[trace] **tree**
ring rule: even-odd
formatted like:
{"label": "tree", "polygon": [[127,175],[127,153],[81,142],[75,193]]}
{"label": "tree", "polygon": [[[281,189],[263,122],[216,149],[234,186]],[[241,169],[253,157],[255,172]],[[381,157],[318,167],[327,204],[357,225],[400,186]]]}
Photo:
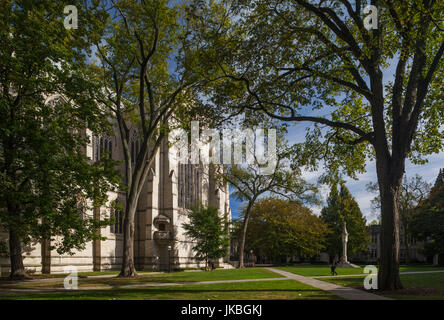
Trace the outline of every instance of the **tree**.
{"label": "tree", "polygon": [[321,218],[328,226],[331,231],[327,240],[327,250],[330,256],[340,255],[342,251],[342,240],[343,222],[346,222],[349,234],[348,251],[350,256],[357,254],[359,252],[366,251],[369,238],[367,232],[366,221],[362,214],[358,205],[344,184],[341,184],[340,190],[338,193],[337,185],[333,184],[330,194],[327,200],[327,206],[322,209],[321,214]]}
{"label": "tree", "polygon": [[[410,179],[405,176],[399,193],[398,204],[400,217],[399,221],[403,230],[402,234],[404,243],[406,248],[406,263],[410,263],[409,246],[409,239],[412,234],[409,227],[412,219],[413,209],[422,201],[426,198],[430,190],[430,186],[420,175],[416,175]],[[372,206],[378,210],[381,208],[380,197],[376,196],[372,201]],[[375,183],[370,183],[366,186],[369,191],[378,192],[378,185]]]}
{"label": "tree", "polygon": [[207,270],[209,260],[221,258],[227,255],[227,251],[229,244],[229,239],[227,235],[228,226],[220,216],[217,208],[211,206],[206,208],[201,205],[199,208],[195,208],[188,216],[189,218],[189,222],[183,224],[185,234],[195,241],[193,249],[196,253],[196,257],[198,261],[205,261],[205,265]]}
{"label": "tree", "polygon": [[288,159],[289,154],[282,140],[278,146],[275,157],[276,161],[276,165],[270,174],[263,174],[261,171],[261,166],[255,157],[253,164],[239,165],[231,165],[222,176],[223,179],[234,187],[236,191],[230,194],[241,201],[246,201],[242,222],[242,229],[239,238],[239,268],[244,268],[244,257],[245,241],[251,210],[258,199],[265,194],[273,194],[308,201],[315,201],[314,193],[316,189],[313,185],[305,182],[300,176],[300,170],[291,170],[285,160]]}
{"label": "tree", "polygon": [[321,219],[312,213],[310,209],[304,206],[301,202],[287,199],[267,197],[258,200],[252,208],[251,213],[249,227],[246,236],[246,246],[247,250],[252,250],[257,254],[265,255],[274,259],[274,261],[283,256],[313,257],[321,252],[325,247],[326,237],[329,232],[328,227]]}
{"label": "tree", "polygon": [[440,94],[444,70],[442,60],[444,49],[443,33],[439,18],[443,12],[442,1],[370,1],[371,7],[365,9],[368,2],[342,0],[320,1],[299,0],[278,2],[267,0],[241,1],[223,3],[219,9],[219,19],[202,19],[202,26],[209,26],[200,35],[204,43],[214,48],[211,55],[200,61],[209,64],[208,68],[218,68],[222,78],[205,92],[208,105],[217,106],[217,115],[238,114],[244,111],[253,116],[258,111],[278,120],[296,122],[310,122],[312,126],[306,136],[306,142],[295,145],[295,152],[309,167],[316,168],[320,159],[324,160],[327,175],[336,179],[339,173],[352,176],[365,170],[366,159],[375,159],[381,203],[382,235],[381,262],[377,281],[381,290],[400,289],[402,285],[399,276],[399,218],[398,197],[407,157],[417,163],[425,163],[424,156],[442,151],[444,134],[441,130],[444,116]]}
{"label": "tree", "polygon": [[[171,120],[174,115],[178,117],[192,107],[193,93],[190,88],[198,83],[194,73],[190,71],[189,65],[194,62],[197,49],[187,36],[188,28],[185,7],[179,3],[171,4],[169,0],[136,1],[112,1],[112,13],[104,23],[106,37],[96,39],[96,43],[100,64],[97,74],[103,76],[104,96],[101,101],[109,110],[117,125],[124,154],[125,170],[125,200],[123,259],[120,276],[132,277],[137,275],[134,264],[134,250],[135,214],[139,197],[148,175],[153,160],[162,142],[173,125]],[[133,134],[138,142],[139,148],[134,147]]]}
{"label": "tree", "polygon": [[444,177],[444,172],[440,171],[438,178],[435,184],[432,188],[428,197],[419,202],[418,206],[413,211],[412,218],[409,224],[413,236],[421,240],[430,240],[430,242],[426,243],[425,248],[429,254],[438,254],[444,252]]}
{"label": "tree", "polygon": [[87,130],[97,135],[105,132],[107,128],[104,114],[95,101],[97,86],[87,75],[85,61],[90,49],[88,40],[101,17],[100,10],[95,16],[86,10],[81,12],[78,29],[64,29],[64,7],[69,4],[84,9],[79,1],[25,1],[3,1],[0,5],[0,137],[0,225],[9,232],[9,252],[11,268],[11,278],[22,278],[24,274],[22,251],[24,246],[31,241],[49,241],[59,235],[62,241],[54,242],[50,248],[62,253],[84,248],[85,242],[99,237],[95,230],[106,223],[84,215],[84,210],[106,203],[106,193],[117,184],[113,161],[104,157],[100,162],[91,164],[85,153],[85,147],[88,139],[85,134]]}

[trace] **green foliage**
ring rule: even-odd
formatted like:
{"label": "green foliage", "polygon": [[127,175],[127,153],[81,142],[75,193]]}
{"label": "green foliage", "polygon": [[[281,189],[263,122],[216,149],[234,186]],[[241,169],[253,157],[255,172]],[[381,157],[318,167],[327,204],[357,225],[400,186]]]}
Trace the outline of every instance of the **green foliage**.
{"label": "green foliage", "polygon": [[[381,257],[381,289],[397,289],[402,287],[396,271],[399,263],[395,257],[399,249],[399,225],[394,211],[398,189],[401,184],[407,158],[416,163],[425,163],[428,155],[444,150],[444,114],[442,88],[444,76],[444,36],[441,19],[444,9],[443,1],[370,1],[377,6],[377,27],[368,28],[365,24],[367,1],[333,0],[322,1],[298,0],[239,0],[233,1],[208,2],[204,12],[218,11],[217,16],[200,15],[200,25],[209,27],[199,34],[205,45],[215,48],[212,53],[200,61],[209,68],[217,68],[221,77],[202,94],[217,119],[241,114],[254,119],[265,116],[284,121],[309,123],[305,140],[294,145],[294,162],[296,166],[304,165],[313,170],[323,163],[326,172],[322,179],[330,183],[345,175],[355,178],[365,171],[366,162],[376,160],[377,174],[383,203],[382,210],[383,253]],[[389,250],[395,250],[395,255],[390,254]]]}
{"label": "green foliage", "polygon": [[196,242],[194,243],[193,249],[196,253],[196,259],[200,261],[205,261],[207,265],[210,259],[216,259],[221,258],[227,255],[227,249],[229,244],[228,231],[228,224],[219,215],[218,209],[214,207],[205,208],[202,205],[198,208],[193,209],[189,216],[189,222],[182,224],[186,235]]}
{"label": "green foliage", "polygon": [[298,201],[287,200],[269,197],[260,200],[252,207],[246,239],[246,247],[247,251],[252,250],[258,255],[263,255],[275,259],[284,256],[312,257],[320,253],[325,247],[326,237],[329,232],[327,225],[318,217],[311,212],[311,210],[304,206]]}
{"label": "green foliage", "polygon": [[354,199],[345,185],[341,184],[341,187],[339,193],[336,185],[333,185],[329,196],[327,200],[327,206],[322,209],[321,214],[321,218],[328,226],[331,232],[328,236],[327,243],[327,251],[332,256],[336,255],[340,256],[342,252],[342,240],[343,222],[346,222],[347,230],[349,234],[348,248],[348,253],[351,257],[361,251],[366,251],[367,249],[366,245],[369,241],[369,237],[367,233],[366,221],[357,203]]}
{"label": "green foliage", "polygon": [[438,181],[431,190],[430,195],[424,200],[420,202],[413,212],[412,219],[409,225],[410,228],[414,237],[421,240],[431,240],[426,245],[426,254],[431,255],[444,252],[444,178]]}
{"label": "green foliage", "polygon": [[[195,98],[195,91],[191,89],[201,81],[191,67],[199,60],[200,44],[189,37],[189,26],[186,19],[189,1],[150,0],[141,1],[117,0],[111,3],[111,9],[99,28],[105,31],[103,37],[97,37],[94,42],[97,51],[98,63],[92,63],[91,70],[102,80],[101,101],[117,124],[125,161],[125,190],[126,195],[124,229],[130,231],[124,233],[122,272],[122,276],[132,276],[136,274],[133,261],[134,228],[136,209],[139,196],[147,178],[153,161],[161,145],[175,126],[182,126],[194,116],[193,110]],[[131,160],[131,144],[135,135],[140,144],[140,149],[135,152],[135,159]],[[109,1],[100,1],[102,8],[109,9]]]}
{"label": "green foliage", "polygon": [[364,172],[366,160],[375,160],[376,146],[408,155],[413,162],[426,163],[425,156],[443,150],[444,133],[441,129],[444,119],[443,99],[441,91],[444,68],[442,62],[444,34],[438,17],[442,16],[444,7],[440,1],[424,2],[414,0],[382,2],[378,4],[378,30],[367,30],[363,26],[365,2],[341,1],[282,1],[250,0],[212,2],[203,8],[195,19],[196,33],[203,45],[213,49],[199,62],[207,68],[217,70],[219,78],[203,91],[208,109],[214,108],[213,117],[221,119],[230,115],[242,113],[247,120],[267,116],[286,121],[304,121],[314,124],[307,130],[306,140],[295,145],[295,160],[316,170],[321,158],[327,171],[326,178],[345,174],[355,178],[357,172]]}
{"label": "green foliage", "polygon": [[[113,168],[115,163],[108,158],[94,164],[85,156],[85,146],[88,140],[85,134],[88,129],[94,134],[106,133],[109,127],[104,114],[95,100],[99,86],[87,76],[85,64],[90,48],[88,40],[99,30],[95,28],[103,13],[98,10],[94,16],[82,5],[83,1],[3,1],[0,5],[0,67],[2,71],[0,97],[0,165],[2,169],[0,183],[0,225],[8,230],[14,230],[23,243],[62,235],[62,241],[52,242],[60,253],[84,248],[85,242],[97,237],[96,228],[108,222],[99,222],[82,213],[93,206],[104,204],[107,198],[106,193],[118,183],[118,178]],[[76,5],[79,11],[79,29],[66,30],[63,25],[64,15],[63,10],[66,5]]]}

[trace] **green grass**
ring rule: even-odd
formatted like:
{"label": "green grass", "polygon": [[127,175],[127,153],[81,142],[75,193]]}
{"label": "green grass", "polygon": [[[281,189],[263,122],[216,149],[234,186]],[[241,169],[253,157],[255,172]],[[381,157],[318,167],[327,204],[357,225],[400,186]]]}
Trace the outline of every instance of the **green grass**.
{"label": "green grass", "polygon": [[77,291],[71,291],[44,293],[20,294],[12,293],[4,296],[0,296],[0,299],[17,299],[21,300],[25,299],[36,300],[74,300],[81,299],[87,300],[91,299],[108,300],[124,299],[129,300],[161,300],[165,299],[172,300],[230,300],[283,299],[339,299],[337,296],[301,283],[294,280],[271,280],[269,281],[263,281],[239,283],[226,283],[206,285],[192,285],[138,288],[132,289],[120,289]]}
{"label": "green grass", "polygon": [[426,271],[431,271],[444,270],[444,268],[443,266],[425,265],[401,265],[400,268],[400,272],[407,272]]}
{"label": "green grass", "polygon": [[[156,274],[147,274],[143,276],[135,278],[120,278],[116,277],[110,278],[98,278],[78,279],[78,287],[103,286],[109,286],[132,285],[152,283],[194,282],[201,281],[233,280],[246,279],[279,278],[284,277],[271,271],[260,268],[247,268],[245,269],[236,269],[220,270],[204,272],[179,272]],[[63,282],[60,278],[53,281],[26,282],[18,283],[13,285],[9,284],[0,286],[0,288],[41,288],[63,288]]]}
{"label": "green grass", "polygon": [[[51,279],[64,278],[69,274],[63,273],[58,273],[54,274],[28,274],[26,275],[26,279]],[[101,276],[104,275],[118,275],[120,271],[113,270],[115,271],[101,271],[83,272],[79,272],[78,275],[80,277]],[[3,281],[10,281],[10,279],[6,276],[2,277],[0,277],[0,283]],[[151,273],[153,272],[147,271],[138,271],[139,274],[146,274]]]}
{"label": "green grass", "polygon": [[[430,273],[426,274],[400,274],[402,284],[404,285],[404,289],[398,291],[384,292],[379,293],[385,296],[397,299],[444,299],[444,273]],[[363,285],[364,276],[360,277],[324,278],[322,280],[340,285],[364,290]]]}
{"label": "green grass", "polygon": [[[293,266],[277,267],[279,269],[301,275],[306,276],[312,277],[319,276],[331,276],[330,266],[324,265],[325,266],[313,265],[302,265],[300,266]],[[433,266],[429,265],[400,265],[400,272],[430,271],[444,270],[444,267]],[[361,265],[360,268],[337,268],[336,271],[339,275],[343,275],[362,274],[365,266]]]}

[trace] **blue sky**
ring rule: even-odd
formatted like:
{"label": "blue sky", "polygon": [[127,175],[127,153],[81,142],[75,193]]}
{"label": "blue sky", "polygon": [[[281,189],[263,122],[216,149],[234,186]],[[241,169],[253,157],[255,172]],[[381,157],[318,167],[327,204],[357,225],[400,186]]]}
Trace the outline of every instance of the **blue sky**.
{"label": "blue sky", "polygon": [[[355,198],[368,222],[377,218],[377,213],[372,211],[371,206],[371,200],[377,195],[371,193],[366,190],[366,185],[370,182],[377,182],[376,175],[375,162],[367,161],[366,172],[357,176],[358,180],[346,178],[346,185]],[[427,156],[428,163],[421,165],[416,165],[407,160],[406,165],[406,177],[412,177],[417,174],[423,177],[426,182],[434,183],[439,172],[439,168],[444,168],[444,152]],[[305,137],[305,129],[309,124],[301,123],[290,128],[287,137],[290,142],[301,142]],[[323,171],[321,164],[318,172],[310,172],[304,171],[303,178],[309,182],[315,183]],[[233,218],[237,217],[242,207],[242,203],[233,197],[230,197],[230,204]],[[329,187],[326,185],[321,185],[321,198],[324,204],[329,192]],[[314,213],[319,214],[323,205],[310,207]]]}
{"label": "blue sky", "polygon": [[[371,200],[377,195],[371,193],[366,190],[366,185],[370,182],[377,182],[375,165],[374,161],[368,161],[366,167],[366,172],[357,176],[358,180],[345,177],[346,185],[358,203],[363,214],[369,222],[377,218],[377,212],[373,212],[371,206]],[[440,168],[444,168],[444,151],[438,154],[434,154],[427,157],[428,163],[421,165],[415,165],[407,160],[406,163],[405,176],[412,177],[418,174],[427,182],[434,183],[439,172]],[[305,138],[306,128],[312,125],[308,122],[299,122],[288,128],[288,132],[286,139],[291,143],[302,142]],[[383,68],[384,84],[394,80],[394,75],[398,58],[396,55],[387,65],[386,69]],[[315,183],[323,172],[321,163],[318,172],[304,172],[303,177],[307,182]],[[232,196],[229,201],[234,219],[241,210],[242,204]],[[319,110],[310,111],[305,115],[318,116],[328,118],[331,110],[327,107]],[[329,187],[325,185],[321,185],[321,197],[324,204],[329,192]],[[323,205],[311,207],[312,211],[319,215]],[[369,80],[366,75],[363,80],[369,85]]]}

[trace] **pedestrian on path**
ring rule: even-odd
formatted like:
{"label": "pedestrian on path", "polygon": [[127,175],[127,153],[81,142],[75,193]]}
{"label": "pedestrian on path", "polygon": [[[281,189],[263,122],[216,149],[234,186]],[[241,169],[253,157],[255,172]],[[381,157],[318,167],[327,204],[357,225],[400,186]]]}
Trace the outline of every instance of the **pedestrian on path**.
{"label": "pedestrian on path", "polygon": [[336,261],[336,257],[334,257],[332,263],[331,268],[331,272],[332,276],[338,275],[336,271],[336,267],[337,263]]}

